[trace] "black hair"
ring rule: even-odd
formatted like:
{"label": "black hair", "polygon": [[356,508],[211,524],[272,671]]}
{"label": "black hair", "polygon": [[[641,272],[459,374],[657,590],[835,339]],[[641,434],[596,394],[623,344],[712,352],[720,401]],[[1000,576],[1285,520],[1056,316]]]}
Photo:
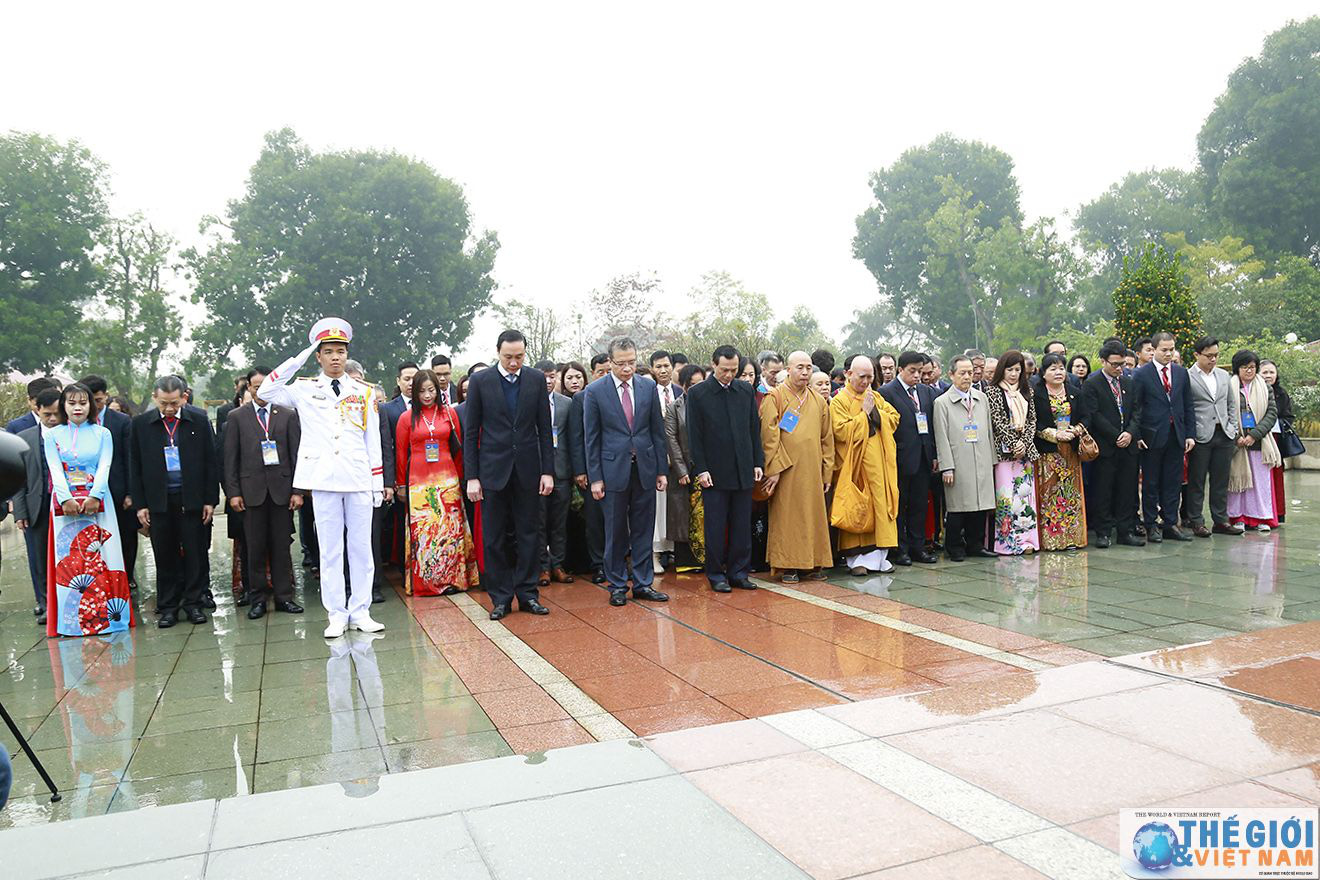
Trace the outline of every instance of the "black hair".
{"label": "black hair", "polygon": [[1148,344],[1154,346],[1154,339],[1148,336],[1138,339],[1133,349],[1138,353]]}
{"label": "black hair", "polygon": [[497,341],[497,352],[501,349],[504,344],[509,343],[526,343],[525,337],[521,332],[511,329],[506,329],[499,334]]}
{"label": "black hair", "polygon": [[558,367],[554,361],[546,359],[538,362],[535,366],[536,371],[544,373],[553,371],[557,373]]}
{"label": "black hair", "polygon": [[1176,342],[1176,337],[1167,331],[1160,331],[1152,335],[1151,340],[1152,344],[1158,346],[1160,342],[1166,341],[1172,341]]}
{"label": "black hair", "polygon": [[835,358],[833,354],[827,350],[823,349],[816,349],[810,356],[813,365],[821,372],[829,374],[835,369]]}
{"label": "black hair", "polygon": [[674,366],[677,367],[688,364],[690,361],[689,357],[684,353],[680,352],[673,352],[671,355],[671,361]]}
{"label": "black hair", "polygon": [[991,378],[991,384],[997,386],[1003,381],[1006,371],[1015,366],[1021,367],[1022,371],[1019,375],[1017,386],[1019,391],[1025,394],[1026,374],[1025,357],[1020,350],[1009,350],[997,358],[996,367]]}
{"label": "black hair", "polygon": [[400,378],[405,370],[410,368],[415,370],[419,369],[419,365],[415,362],[409,361],[407,362],[400,362],[396,368],[396,379]]}
{"label": "black hair", "polygon": [[1242,367],[1255,363],[1259,368],[1259,357],[1253,350],[1243,349],[1235,353],[1232,358],[1231,365],[1235,376]]}
{"label": "black hair", "polygon": [[909,350],[901,353],[897,359],[896,364],[897,368],[901,370],[911,365],[923,363],[925,356],[921,353],[913,350]]}
{"label": "black hair", "polygon": [[470,377],[476,372],[490,367],[490,365],[484,362],[474,362],[468,369],[466,373],[466,377]]}
{"label": "black hair", "polygon": [[1047,368],[1056,363],[1065,366],[1065,372],[1067,371],[1067,367],[1064,356],[1056,353],[1043,355],[1037,366],[1037,370],[1040,375],[1043,376]]}
{"label": "black hair", "polygon": [[831,381],[842,383],[845,379],[846,371],[842,368],[835,368],[830,373]]}
{"label": "black hair", "polygon": [[1092,371],[1091,363],[1088,358],[1084,355],[1080,353],[1076,353],[1068,359],[1066,370],[1071,375],[1073,371],[1073,366],[1077,360],[1081,360],[1086,364],[1087,374],[1088,376]]}
{"label": "black hair", "polygon": [[249,380],[256,375],[269,376],[273,369],[264,365],[256,365],[249,372]]}
{"label": "black hair", "polygon": [[583,376],[584,387],[588,380],[590,375],[588,371],[580,362],[574,361],[570,361],[560,367],[558,371],[560,380],[561,392],[566,395],[571,396],[564,385],[564,380],[568,371],[577,371]]}
{"label": "black hair", "polygon": [[662,349],[657,349],[650,354],[649,363],[652,367],[660,360],[670,360],[672,366],[673,361],[672,356],[669,352]]}
{"label": "black hair", "polygon": [[94,394],[108,392],[108,384],[105,378],[94,374],[89,374],[81,379],[78,383],[84,385]]}
{"label": "black hair", "polygon": [[709,370],[698,364],[686,363],[679,371],[679,379],[680,387],[687,388],[691,383],[692,377],[698,373],[704,376],[709,375]]}
{"label": "black hair", "polygon": [[97,405],[90,389],[80,382],[75,382],[63,388],[59,395],[60,424],[68,424],[67,401],[70,396],[80,394],[86,396],[88,400],[89,408],[87,419],[88,423],[95,423],[98,411]]}
{"label": "black hair", "polygon": [[1057,344],[1063,346],[1065,355],[1067,350],[1067,345],[1063,340],[1053,339],[1046,343],[1044,347],[1045,352],[1049,351],[1050,347]]}
{"label": "black hair", "polygon": [[1126,357],[1128,353],[1126,346],[1120,340],[1110,337],[1102,346],[1098,354],[1101,361],[1107,362],[1109,358],[1115,355],[1122,357]]}
{"label": "black hair", "polygon": [[610,356],[605,353],[601,352],[593,355],[590,360],[590,368],[592,372],[600,364],[610,362]]}
{"label": "black hair", "polygon": [[182,395],[186,395],[188,391],[187,383],[181,376],[169,374],[158,378],[154,385],[154,391],[158,391],[162,393],[179,393]]}
{"label": "black hair", "polygon": [[1217,346],[1220,344],[1218,339],[1210,336],[1202,336],[1193,343],[1193,349],[1196,354],[1201,354],[1205,349],[1213,346]]}
{"label": "black hair", "polygon": [[58,390],[59,386],[57,380],[47,376],[34,378],[27,385],[27,395],[29,399],[35,399],[40,391],[49,388],[54,388]]}
{"label": "black hair", "polygon": [[448,365],[452,367],[452,359],[444,354],[434,356],[431,360],[430,365],[432,369],[444,365]]}
{"label": "black hair", "polygon": [[435,373],[429,369],[418,369],[411,382],[409,407],[411,411],[411,425],[415,428],[419,420],[422,407],[420,400],[420,389],[424,382],[431,381],[436,390],[438,396],[435,405],[439,406],[440,383]]}
{"label": "black hair", "polygon": [[[713,351],[711,361],[712,365],[716,365],[722,360],[730,358],[739,359],[741,362],[741,357],[737,349],[731,345],[720,345]],[[741,373],[741,364],[739,371]]]}
{"label": "black hair", "polygon": [[61,392],[53,387],[47,387],[38,391],[34,399],[38,408],[43,408],[60,402],[61,398]]}

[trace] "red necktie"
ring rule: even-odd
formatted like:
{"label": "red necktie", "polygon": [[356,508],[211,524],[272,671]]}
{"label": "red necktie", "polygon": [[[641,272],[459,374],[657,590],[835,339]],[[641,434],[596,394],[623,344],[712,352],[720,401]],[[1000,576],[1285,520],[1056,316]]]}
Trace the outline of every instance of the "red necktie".
{"label": "red necktie", "polygon": [[634,410],[629,388],[629,383],[625,382],[622,386],[622,406],[626,420],[630,430],[633,428],[634,420]]}
{"label": "red necktie", "polygon": [[1161,368],[1161,377],[1166,394],[1171,394],[1171,386],[1168,374],[1168,367],[1167,365]]}

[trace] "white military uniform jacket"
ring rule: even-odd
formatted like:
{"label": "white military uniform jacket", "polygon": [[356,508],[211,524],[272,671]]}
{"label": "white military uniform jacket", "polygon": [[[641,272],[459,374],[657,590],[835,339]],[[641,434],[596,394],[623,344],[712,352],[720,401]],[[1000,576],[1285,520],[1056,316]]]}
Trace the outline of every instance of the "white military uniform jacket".
{"label": "white military uniform jacket", "polygon": [[329,378],[324,375],[291,381],[297,368],[307,358],[305,353],[282,364],[267,377],[260,390],[261,398],[270,403],[285,405],[297,409],[302,430],[302,436],[293,484],[300,489],[340,492],[383,491],[381,438],[376,394],[372,388],[345,375],[340,378],[340,394],[336,396]]}

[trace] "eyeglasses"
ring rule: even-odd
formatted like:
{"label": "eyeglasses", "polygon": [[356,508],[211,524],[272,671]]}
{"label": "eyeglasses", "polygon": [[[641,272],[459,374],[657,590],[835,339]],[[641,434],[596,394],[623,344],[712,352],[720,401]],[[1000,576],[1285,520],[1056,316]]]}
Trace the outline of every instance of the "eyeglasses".
{"label": "eyeglasses", "polygon": [[636,359],[626,361],[619,361],[615,360],[610,362],[615,366],[620,368],[631,367],[635,367],[637,363]]}

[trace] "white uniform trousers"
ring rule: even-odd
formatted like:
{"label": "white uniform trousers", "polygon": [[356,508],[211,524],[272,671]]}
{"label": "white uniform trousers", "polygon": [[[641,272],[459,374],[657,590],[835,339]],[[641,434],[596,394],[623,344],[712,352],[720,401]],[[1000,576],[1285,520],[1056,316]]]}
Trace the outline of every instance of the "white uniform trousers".
{"label": "white uniform trousers", "polygon": [[653,550],[655,553],[674,551],[674,540],[667,533],[667,492],[656,491],[656,499]]}
{"label": "white uniform trousers", "polygon": [[[347,623],[368,617],[374,580],[374,562],[372,548],[372,528],[373,500],[371,491],[339,492],[312,490],[313,507],[320,552],[321,598],[331,622]],[[350,601],[345,601],[344,561],[346,528],[348,533],[347,552],[352,592]]]}

